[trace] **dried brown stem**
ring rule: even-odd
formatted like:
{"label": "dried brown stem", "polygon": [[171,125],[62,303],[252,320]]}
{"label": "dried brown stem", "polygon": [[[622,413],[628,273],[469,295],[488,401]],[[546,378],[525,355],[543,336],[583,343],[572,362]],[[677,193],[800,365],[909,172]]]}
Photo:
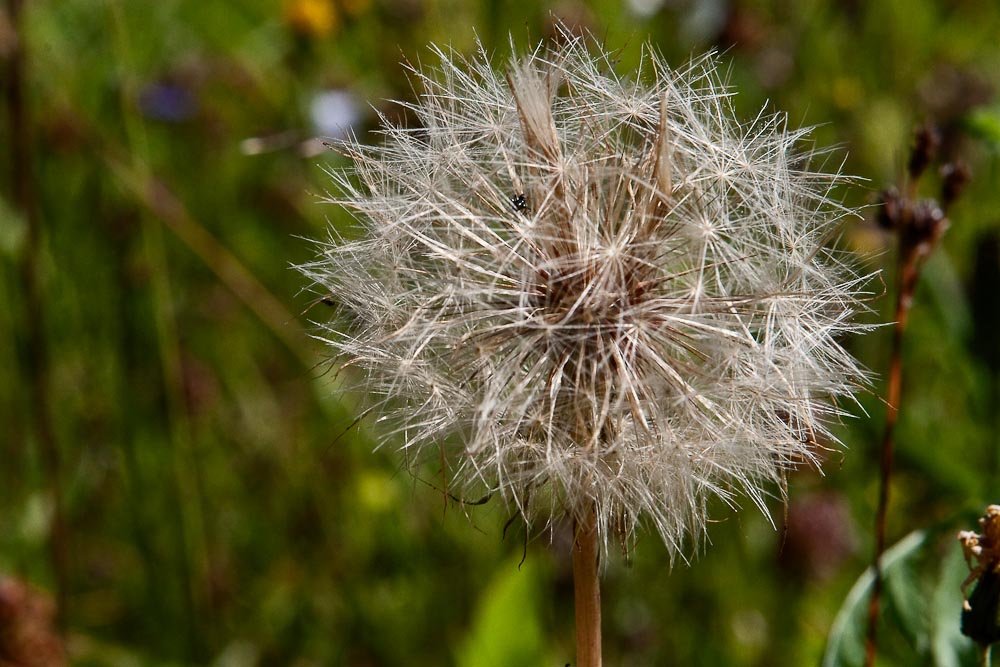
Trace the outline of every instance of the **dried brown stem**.
{"label": "dried brown stem", "polygon": [[876,542],[872,565],[874,574],[873,589],[869,602],[865,652],[865,667],[874,667],[877,650],[877,628],[884,577],[882,572],[881,559],[886,547],[887,518],[894,453],[894,435],[899,413],[902,385],[902,344],[922,264],[936,246],[948,224],[943,212],[932,202],[915,203],[916,187],[915,178],[909,182],[905,198],[891,194],[885,203],[885,216],[898,235],[897,294],[894,332],[888,379],[886,423],[881,447],[879,496],[874,529]]}
{"label": "dried brown stem", "polygon": [[873,561],[874,580],[872,594],[869,601],[865,659],[865,667],[873,667],[877,650],[877,626],[883,581],[881,558],[886,546],[886,524],[889,499],[889,491],[894,458],[894,433],[898,417],[902,384],[902,347],[903,337],[907,324],[919,269],[913,256],[901,259],[899,269],[899,284],[896,306],[896,318],[888,379],[886,423],[881,448],[879,497],[875,523],[876,546]]}
{"label": "dried brown stem", "polygon": [[592,509],[586,520],[576,524],[572,557],[574,585],[576,635],[577,658],[576,667],[600,667],[602,663],[601,656],[601,618],[599,572],[598,573],[599,545],[596,514]]}

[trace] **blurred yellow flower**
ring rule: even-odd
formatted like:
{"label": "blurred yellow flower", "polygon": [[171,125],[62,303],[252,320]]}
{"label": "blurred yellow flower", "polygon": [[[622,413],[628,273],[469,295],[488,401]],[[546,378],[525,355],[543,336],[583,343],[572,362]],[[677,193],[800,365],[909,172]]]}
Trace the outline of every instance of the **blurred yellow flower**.
{"label": "blurred yellow flower", "polygon": [[332,0],[286,0],[284,14],[289,25],[298,32],[315,37],[321,37],[329,34],[338,27],[338,18],[336,9]]}

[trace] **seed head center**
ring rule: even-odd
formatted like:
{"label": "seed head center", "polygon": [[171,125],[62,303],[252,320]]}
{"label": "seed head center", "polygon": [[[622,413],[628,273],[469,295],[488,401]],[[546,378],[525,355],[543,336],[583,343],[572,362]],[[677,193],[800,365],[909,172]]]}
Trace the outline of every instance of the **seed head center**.
{"label": "seed head center", "polygon": [[539,309],[548,324],[565,326],[576,338],[584,328],[592,333],[604,332],[610,329],[617,329],[644,297],[645,291],[637,270],[622,263],[604,258],[584,258],[560,261],[555,267],[538,269],[536,279],[534,305]]}

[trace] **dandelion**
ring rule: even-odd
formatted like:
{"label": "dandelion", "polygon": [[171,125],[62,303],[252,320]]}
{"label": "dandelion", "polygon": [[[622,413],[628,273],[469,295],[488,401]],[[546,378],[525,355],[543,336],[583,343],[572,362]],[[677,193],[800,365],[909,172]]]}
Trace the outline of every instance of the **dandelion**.
{"label": "dandelion", "polygon": [[[498,74],[483,49],[471,59],[434,47],[440,66],[413,70],[422,93],[408,108],[418,121],[413,129],[384,122],[379,145],[342,144],[354,167],[331,174],[336,187],[330,201],[352,210],[357,226],[349,238],[331,238],[318,260],[301,268],[338,307],[324,339],[366,378],[388,441],[399,442],[411,461],[444,460],[453,489],[497,494],[535,528],[567,515],[576,522],[577,629],[597,607],[596,557],[615,535],[627,544],[641,522],[660,534],[671,556],[685,556],[706,532],[708,500],[716,496],[733,505],[743,493],[764,510],[767,491],[791,465],[817,461],[814,445],[841,411],[830,397],[851,394],[864,375],[837,338],[860,328],[850,321],[866,284],[827,243],[841,218],[852,212],[831,199],[831,190],[843,177],[809,170],[814,151],[798,149],[807,132],[787,130],[784,117],[762,112],[750,123],[738,123],[711,54],[672,71],[660,56],[646,48],[639,71],[625,78],[615,74],[613,57],[563,29],[559,44],[514,59]],[[599,664],[599,611],[596,644],[578,664]]]}

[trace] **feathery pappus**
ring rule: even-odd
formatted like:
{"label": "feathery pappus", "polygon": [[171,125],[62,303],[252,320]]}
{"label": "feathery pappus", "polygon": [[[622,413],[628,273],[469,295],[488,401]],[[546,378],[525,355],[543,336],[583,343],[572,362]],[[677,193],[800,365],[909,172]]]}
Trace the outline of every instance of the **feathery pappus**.
{"label": "feathery pappus", "polygon": [[421,95],[407,106],[419,123],[407,128],[384,122],[377,145],[348,140],[339,146],[354,166],[331,174],[335,188],[328,201],[351,210],[358,229],[349,238],[331,238],[316,261],[299,268],[337,305],[322,337],[358,373],[375,401],[386,442],[398,443],[416,462],[444,454],[451,486],[469,494],[496,493],[536,527],[561,516],[595,512],[603,545],[616,533],[627,542],[641,521],[656,529],[673,556],[683,555],[705,533],[708,501],[714,495],[734,504],[742,493],[763,509],[768,488],[793,464],[817,460],[814,444],[843,412],[833,399],[854,393],[866,376],[839,340],[864,327],[853,322],[868,283],[829,242],[842,218],[854,214],[830,194],[845,177],[810,170],[816,151],[801,146],[809,130],[789,130],[783,116],[763,111],[749,123],[738,122],[713,54],[674,70],[649,47],[638,71],[623,77],[593,39],[563,31],[558,42],[513,58],[499,72],[483,49],[471,59],[434,47],[440,65],[412,70]]}

